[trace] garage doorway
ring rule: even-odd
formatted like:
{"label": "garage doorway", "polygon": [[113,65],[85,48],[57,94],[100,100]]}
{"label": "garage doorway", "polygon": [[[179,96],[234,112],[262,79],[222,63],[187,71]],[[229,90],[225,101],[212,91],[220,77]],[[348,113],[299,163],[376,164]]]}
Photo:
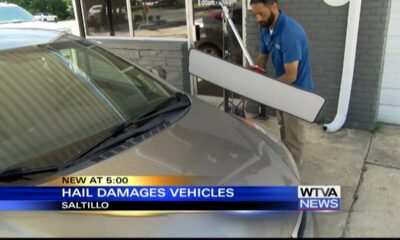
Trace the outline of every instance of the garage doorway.
{"label": "garage doorway", "polygon": [[388,29],[387,37],[383,72],[379,106],[378,121],[386,123],[396,124],[400,124],[400,53],[400,1],[391,1],[391,6]]}
{"label": "garage doorway", "polygon": [[[216,1],[210,0],[195,0],[193,3],[193,21],[196,35],[194,45],[196,48],[216,57],[225,59],[238,65],[242,65],[242,53],[240,46],[228,24],[226,26],[227,31],[224,31],[224,23],[222,15],[222,10],[220,6]],[[196,79],[195,82],[197,90],[197,94],[202,96],[223,97],[223,88],[220,87],[203,79]],[[231,0],[224,2],[227,4],[231,14],[231,17],[239,33],[242,34],[242,0]]]}

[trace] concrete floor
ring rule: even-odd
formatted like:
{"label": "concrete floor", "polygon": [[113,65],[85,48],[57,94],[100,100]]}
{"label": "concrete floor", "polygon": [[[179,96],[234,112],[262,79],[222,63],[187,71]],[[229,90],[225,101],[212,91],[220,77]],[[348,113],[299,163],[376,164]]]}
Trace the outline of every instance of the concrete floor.
{"label": "concrete floor", "polygon": [[357,199],[354,203],[352,209],[344,234],[347,237],[359,236],[376,237],[399,237],[400,235],[400,173],[400,126],[384,125],[382,128],[375,132],[372,138],[371,146],[364,165],[364,170],[356,193]]}
{"label": "concrete floor", "polygon": [[[342,190],[341,196],[342,200],[342,211],[338,213],[317,213],[316,217],[321,237],[400,237],[400,194],[397,190],[400,190],[400,126],[381,125],[383,126],[373,133],[368,131],[349,129],[343,129],[335,133],[325,133],[318,124],[305,123],[305,131],[306,141],[303,156],[303,161],[299,168],[302,179],[304,185],[340,185]],[[279,136],[277,121],[275,117],[265,121],[253,120],[259,125],[267,128]],[[205,100],[215,105],[221,102],[221,99],[213,98],[206,98]]]}

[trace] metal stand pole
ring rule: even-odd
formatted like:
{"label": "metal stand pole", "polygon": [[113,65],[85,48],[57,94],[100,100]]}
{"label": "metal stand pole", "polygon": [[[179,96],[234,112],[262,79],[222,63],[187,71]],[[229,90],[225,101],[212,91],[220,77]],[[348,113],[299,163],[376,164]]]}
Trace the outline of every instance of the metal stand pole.
{"label": "metal stand pole", "polygon": [[[225,38],[229,33],[227,27],[227,23],[229,24],[238,42],[249,65],[253,67],[254,63],[249,53],[245,47],[243,42],[230,16],[229,11],[229,10],[222,0],[218,1],[222,9],[223,13],[222,12],[223,22],[223,59],[227,59],[229,55],[226,48]],[[225,89],[223,90],[224,100],[224,108],[225,112],[228,112],[229,108],[229,98],[232,97],[233,99],[233,93]],[[266,120],[269,118],[266,114],[266,107],[265,105],[261,105],[259,110],[259,114],[254,118],[262,120]]]}
{"label": "metal stand pole", "polygon": [[262,104],[260,105],[259,114],[253,118],[261,120],[265,120],[269,119],[269,118],[266,113],[266,106]]}
{"label": "metal stand pole", "polygon": [[223,17],[229,24],[239,44],[242,49],[244,55],[250,66],[254,65],[254,63],[249,53],[245,47],[243,42],[241,39],[240,35],[237,30],[229,14],[229,11],[227,7],[224,3],[223,0],[219,1],[219,3],[221,7],[223,12]]}
{"label": "metal stand pole", "polygon": [[[228,21],[226,20],[230,17],[229,14],[229,10],[222,12],[222,29],[223,27],[222,35],[223,33],[222,37],[223,45],[222,43],[223,49],[222,47],[223,53],[223,59],[225,60],[229,60],[229,51],[227,47],[228,44],[227,43],[226,39],[229,34],[227,24]],[[224,110],[225,112],[229,112],[229,98],[232,97],[233,93],[228,90],[224,88],[223,90],[224,104]],[[220,5],[222,6],[221,2]],[[227,17],[226,15],[227,13]]]}

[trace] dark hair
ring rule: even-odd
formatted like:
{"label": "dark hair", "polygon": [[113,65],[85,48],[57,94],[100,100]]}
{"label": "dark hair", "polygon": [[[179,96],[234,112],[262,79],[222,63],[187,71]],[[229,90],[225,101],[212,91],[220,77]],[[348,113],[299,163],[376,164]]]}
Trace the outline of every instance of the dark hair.
{"label": "dark hair", "polygon": [[250,0],[250,5],[254,4],[258,4],[261,3],[265,5],[272,5],[274,3],[278,4],[278,0]]}

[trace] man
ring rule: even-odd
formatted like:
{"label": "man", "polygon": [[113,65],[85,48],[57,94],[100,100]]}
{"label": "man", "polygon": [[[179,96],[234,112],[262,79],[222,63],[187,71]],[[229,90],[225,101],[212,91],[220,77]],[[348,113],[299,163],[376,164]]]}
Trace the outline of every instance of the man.
{"label": "man", "polygon": [[[255,62],[256,66],[265,68],[267,58],[271,55],[277,79],[283,82],[308,91],[314,91],[314,86],[312,80],[310,63],[308,49],[308,41],[304,30],[300,24],[288,16],[279,8],[277,0],[251,0],[250,5],[257,21],[261,25],[260,49],[260,53]],[[301,120],[289,114],[277,110],[277,116],[280,127],[280,132],[281,138],[293,156],[298,165],[300,164],[302,151],[304,134],[303,127]]]}

